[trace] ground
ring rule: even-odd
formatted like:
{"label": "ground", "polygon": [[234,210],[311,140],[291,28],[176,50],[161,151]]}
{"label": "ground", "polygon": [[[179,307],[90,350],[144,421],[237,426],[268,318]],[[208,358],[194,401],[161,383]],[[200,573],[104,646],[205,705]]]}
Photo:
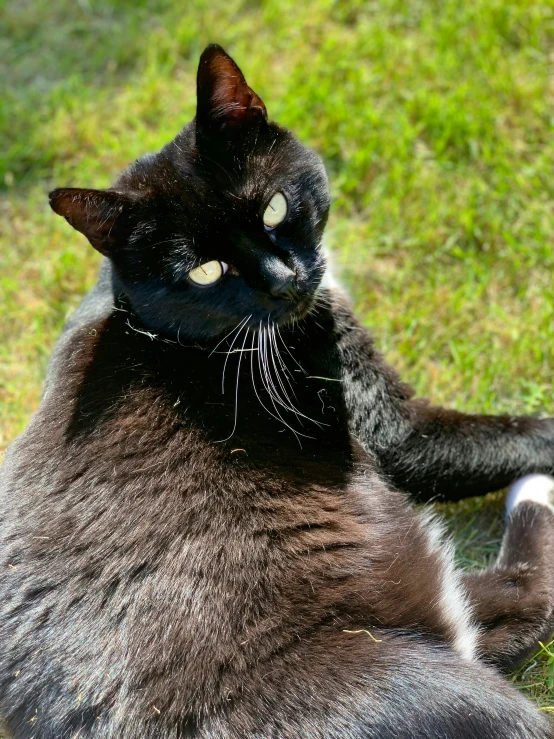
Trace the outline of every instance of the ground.
{"label": "ground", "polygon": [[[276,120],[289,127],[323,155],[330,175],[334,200],[328,238],[337,266],[362,318],[389,359],[421,394],[459,409],[489,412],[554,414],[554,302],[552,283],[554,263],[554,146],[553,125],[554,1],[508,0],[382,0],[376,1],[344,0],[224,0],[140,0],[130,3],[101,0],[6,0],[0,21],[0,448],[5,447],[25,425],[38,402],[46,362],[62,322],[94,280],[100,256],[47,207],[47,191],[54,186],[106,186],[128,162],[168,141],[194,113],[194,73],[199,53],[207,42],[217,41],[232,53]],[[462,566],[471,567],[489,561],[497,551],[501,533],[502,493],[444,508],[456,540]],[[545,710],[554,710],[554,646],[546,647],[511,679]]]}

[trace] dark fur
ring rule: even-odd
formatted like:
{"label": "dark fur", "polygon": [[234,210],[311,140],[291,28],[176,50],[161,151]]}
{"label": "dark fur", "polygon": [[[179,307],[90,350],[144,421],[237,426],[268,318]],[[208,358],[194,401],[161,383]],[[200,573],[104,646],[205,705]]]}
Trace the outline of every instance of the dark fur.
{"label": "dark fur", "polygon": [[[452,498],[492,489],[530,470],[554,471],[553,421],[468,417],[418,402],[383,361],[341,297],[317,286],[324,268],[319,245],[329,206],[322,166],[288,132],[266,121],[265,106],[219,47],[209,47],[200,63],[197,119],[159,154],[138,161],[110,191],[54,191],[52,205],[108,256],[98,284],[68,324],[53,354],[42,403],[26,431],[10,448],[0,474],[0,555],[4,572],[0,585],[0,709],[16,739],[229,737],[524,738],[554,737],[550,723],[485,662],[514,665],[554,626],[554,517],[548,508],[525,503],[512,514],[499,564],[488,572],[465,576],[466,589],[483,629],[480,661],[461,656],[456,623],[441,603],[446,555],[429,540],[429,527],[395,485],[426,499],[438,494]],[[269,314],[282,325],[281,350],[303,418],[277,405],[255,361]],[[199,291],[186,283],[186,271],[196,264],[214,258],[229,262],[238,272],[219,286]],[[292,212],[281,233],[260,229],[260,207],[277,190],[287,191]],[[250,313],[252,318],[239,355],[211,353],[225,334]],[[281,292],[286,268],[297,272],[294,294]],[[228,361],[227,393],[220,394],[223,362]],[[230,351],[232,335],[218,349]]]}

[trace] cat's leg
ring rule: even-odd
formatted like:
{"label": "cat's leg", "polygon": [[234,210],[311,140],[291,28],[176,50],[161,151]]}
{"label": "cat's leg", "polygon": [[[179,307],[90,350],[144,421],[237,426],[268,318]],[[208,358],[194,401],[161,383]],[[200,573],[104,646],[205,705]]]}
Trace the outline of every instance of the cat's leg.
{"label": "cat's leg", "polygon": [[356,320],[349,305],[335,290],[329,293],[331,316],[327,323],[320,317],[337,353],[337,368],[323,365],[321,374],[334,373],[342,379],[346,404],[352,432],[379,461],[384,472],[396,487],[407,492],[415,499],[422,502],[433,500],[456,500],[501,489],[520,477],[532,473],[554,474],[554,419],[540,419],[522,416],[492,416],[467,414],[431,405],[425,401],[413,398],[413,391],[398,376],[377,351],[369,334]]}
{"label": "cat's leg", "polygon": [[426,502],[432,500],[458,500],[465,497],[484,494],[505,487],[518,478],[531,473],[554,474],[554,419],[541,419],[526,417],[472,415],[429,405],[417,400],[406,400],[400,409],[404,418],[404,436],[396,445],[377,452],[384,470],[398,487],[411,494],[417,501]]}
{"label": "cat's leg", "polygon": [[532,475],[516,483],[510,491],[507,500],[508,523],[497,562],[487,570],[464,574],[464,580],[476,617],[482,628],[479,646],[482,657],[502,668],[510,668],[516,666],[536,650],[540,641],[547,641],[554,631],[554,479],[540,475]]}

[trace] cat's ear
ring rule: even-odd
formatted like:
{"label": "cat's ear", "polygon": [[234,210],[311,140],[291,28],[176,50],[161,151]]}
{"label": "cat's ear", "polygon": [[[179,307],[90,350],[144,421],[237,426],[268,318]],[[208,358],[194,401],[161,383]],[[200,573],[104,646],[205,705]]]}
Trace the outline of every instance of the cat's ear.
{"label": "cat's ear", "polygon": [[243,127],[253,123],[267,120],[267,112],[263,101],[248,85],[240,69],[229,55],[219,45],[211,44],[202,53],[199,64],[197,78],[197,107],[196,122],[197,130],[204,134],[242,131]]}
{"label": "cat's ear", "polygon": [[50,205],[55,212],[65,218],[71,226],[86,236],[92,246],[107,257],[121,244],[126,241],[132,229],[133,219],[131,217],[134,201],[123,194],[110,190],[98,190],[75,188],[60,188],[52,191],[49,196]]}

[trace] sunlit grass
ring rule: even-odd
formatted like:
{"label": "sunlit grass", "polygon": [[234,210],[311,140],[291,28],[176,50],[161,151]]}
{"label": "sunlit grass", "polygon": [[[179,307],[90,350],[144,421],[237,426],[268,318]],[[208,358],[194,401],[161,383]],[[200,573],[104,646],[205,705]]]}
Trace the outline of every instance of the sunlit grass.
{"label": "sunlit grass", "polygon": [[536,700],[542,710],[550,715],[554,715],[554,640],[547,645],[540,643],[540,648],[534,656],[522,667],[511,676],[512,683],[519,689],[525,692],[528,697]]}
{"label": "sunlit grass", "polygon": [[[346,287],[385,354],[420,393],[460,409],[518,413],[554,413],[554,305],[552,283],[554,264],[554,160],[552,64],[554,57],[554,3],[525,0],[413,0],[349,1],[325,0],[211,1],[141,0],[137,2],[9,0],[3,4],[0,23],[0,445],[4,448],[25,425],[37,404],[48,355],[66,315],[93,282],[100,259],[79,235],[49,211],[46,195],[52,185],[106,186],[127,162],[166,143],[194,113],[194,73],[200,50],[212,40],[228,47],[266,103],[271,116],[290,127],[324,156],[330,174],[335,204],[327,238]],[[447,507],[451,528],[457,532],[462,563],[469,567],[495,556],[500,536],[502,495]],[[551,658],[544,650],[516,678],[542,706],[554,705]]]}

